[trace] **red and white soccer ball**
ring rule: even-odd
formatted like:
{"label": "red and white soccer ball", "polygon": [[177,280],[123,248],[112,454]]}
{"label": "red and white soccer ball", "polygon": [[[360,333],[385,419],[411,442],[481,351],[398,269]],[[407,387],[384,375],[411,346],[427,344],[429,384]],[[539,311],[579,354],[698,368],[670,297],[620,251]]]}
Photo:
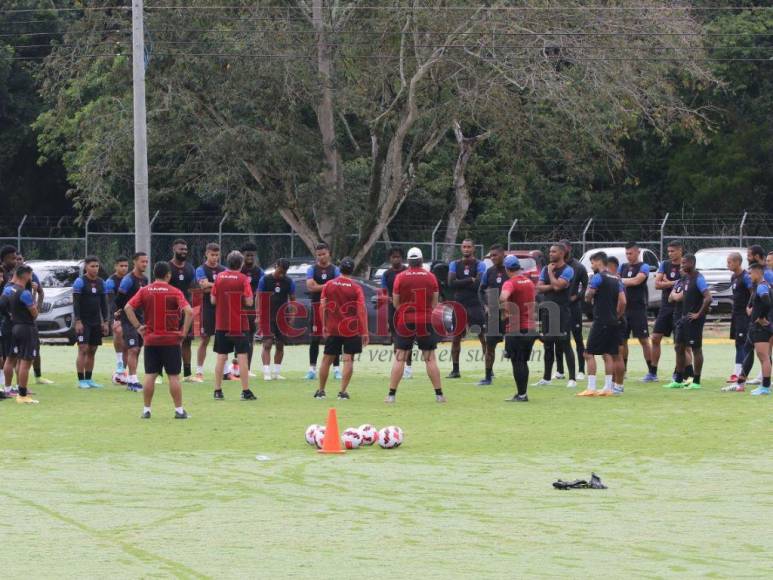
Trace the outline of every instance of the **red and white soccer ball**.
{"label": "red and white soccer ball", "polygon": [[316,446],[315,437],[316,439],[316,432],[322,427],[317,424],[311,424],[307,429],[305,433],[305,439],[308,444],[312,446]]}
{"label": "red and white soccer ball", "polygon": [[389,426],[381,429],[378,433],[378,442],[379,446],[385,449],[395,448],[401,445],[403,441],[403,431],[399,427],[393,426]]}
{"label": "red and white soccer ball", "polygon": [[343,432],[341,437],[343,446],[346,449],[355,449],[361,446],[362,441],[362,437],[359,430],[355,428],[348,428]]}
{"label": "red and white soccer ball", "polygon": [[326,426],[319,426],[315,434],[315,446],[319,449],[321,449],[323,445],[326,430]]}
{"label": "red and white soccer ball", "polygon": [[361,445],[366,446],[370,446],[377,442],[379,436],[379,432],[373,425],[369,424],[362,424],[358,429],[361,436]]}

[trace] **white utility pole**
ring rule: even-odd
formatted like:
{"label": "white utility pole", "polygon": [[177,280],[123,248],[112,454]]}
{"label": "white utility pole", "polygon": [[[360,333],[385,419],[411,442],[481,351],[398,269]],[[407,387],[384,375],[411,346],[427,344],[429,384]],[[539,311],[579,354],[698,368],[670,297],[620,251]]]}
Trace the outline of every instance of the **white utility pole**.
{"label": "white utility pole", "polygon": [[143,0],[132,0],[132,38],[133,84],[134,156],[134,198],[135,220],[135,251],[143,251],[150,255],[150,233],[148,187],[147,133],[146,118],[144,50]]}

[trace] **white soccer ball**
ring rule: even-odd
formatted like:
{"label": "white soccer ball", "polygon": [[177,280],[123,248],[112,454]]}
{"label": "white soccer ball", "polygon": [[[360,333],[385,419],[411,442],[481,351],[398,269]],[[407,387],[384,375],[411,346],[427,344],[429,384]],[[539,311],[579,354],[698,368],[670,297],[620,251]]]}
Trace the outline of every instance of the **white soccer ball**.
{"label": "white soccer ball", "polygon": [[312,446],[316,445],[315,441],[316,433],[321,426],[317,424],[311,424],[306,430],[305,435],[305,439],[308,444]]}
{"label": "white soccer ball", "polygon": [[361,445],[362,441],[362,437],[359,430],[355,428],[348,428],[343,432],[341,437],[343,445],[345,449],[356,449]]}
{"label": "white soccer ball", "polygon": [[315,446],[319,449],[321,449],[323,444],[324,439],[326,430],[326,426],[318,426],[318,427],[315,433]]}
{"label": "white soccer ball", "polygon": [[378,433],[378,442],[379,446],[386,449],[398,447],[403,441],[403,432],[399,427],[389,426],[381,429]]}
{"label": "white soccer ball", "polygon": [[373,425],[369,424],[363,424],[357,429],[360,433],[361,437],[361,445],[366,446],[370,446],[377,442],[379,435],[378,431]]}

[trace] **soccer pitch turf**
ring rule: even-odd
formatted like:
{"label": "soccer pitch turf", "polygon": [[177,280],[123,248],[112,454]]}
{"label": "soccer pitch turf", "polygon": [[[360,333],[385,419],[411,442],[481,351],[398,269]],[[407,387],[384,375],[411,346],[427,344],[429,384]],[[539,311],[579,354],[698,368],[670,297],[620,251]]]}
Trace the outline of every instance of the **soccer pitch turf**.
{"label": "soccer pitch turf", "polygon": [[[383,405],[390,363],[368,360],[384,347],[370,347],[355,368],[351,401],[335,401],[336,381],[329,383],[327,402],[311,399],[316,384],[305,380],[307,347],[288,348],[281,383],[252,379],[259,401],[239,402],[237,382],[225,383],[226,401],[213,402],[210,383],[185,385],[184,396],[191,421],[175,421],[166,386],[157,387],[153,420],[140,421],[141,395],[107,383],[114,359],[110,345],[99,350],[95,377],[105,389],[81,391],[74,386],[74,347],[44,346],[43,374],[57,384],[33,386],[39,406],[0,402],[2,502],[0,567],[3,577],[183,577],[411,578],[573,576],[770,576],[773,560],[768,546],[773,518],[773,457],[769,449],[773,426],[773,400],[719,391],[733,360],[731,344],[707,344],[702,391],[672,391],[638,382],[645,370],[638,345],[631,344],[631,367],[624,397],[581,400],[559,380],[549,387],[531,388],[529,404],[505,404],[514,390],[509,364],[498,357],[494,387],[476,388],[483,364],[465,362],[476,346],[469,342],[463,352],[461,380],[443,382],[449,403],[437,405],[422,364],[416,365],[415,379],[401,383],[396,406]],[[304,442],[304,430],[310,423],[323,423],[329,406],[337,407],[341,429],[366,423],[402,426],[405,444],[394,451],[371,447],[336,456],[320,456]],[[555,491],[550,484],[556,479],[586,478],[596,471],[610,489]],[[664,347],[661,379],[673,364],[673,349]],[[534,361],[530,383],[539,378],[542,363]]]}

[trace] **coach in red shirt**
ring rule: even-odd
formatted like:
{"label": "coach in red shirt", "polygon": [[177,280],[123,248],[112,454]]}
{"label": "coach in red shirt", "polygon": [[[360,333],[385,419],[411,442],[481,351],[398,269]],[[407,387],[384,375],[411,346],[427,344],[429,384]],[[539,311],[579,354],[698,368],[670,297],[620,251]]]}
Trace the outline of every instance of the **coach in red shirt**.
{"label": "coach in red shirt", "polygon": [[325,389],[330,367],[343,351],[343,372],[340,391],[337,398],[341,400],[348,400],[350,397],[347,391],[353,372],[353,356],[362,352],[362,347],[367,345],[369,341],[368,326],[364,294],[358,282],[351,278],[354,268],[354,261],[348,257],[344,257],[339,264],[340,275],[327,282],[322,288],[320,305],[323,334],[325,341],[323,360],[319,372],[319,387],[314,395],[315,399],[325,399]]}
{"label": "coach in red shirt", "polygon": [[407,254],[408,268],[397,275],[395,279],[392,298],[395,311],[395,342],[396,355],[391,372],[389,391],[385,403],[395,403],[397,387],[403,375],[406,360],[415,342],[422,352],[422,357],[425,362],[427,373],[435,390],[436,401],[440,403],[447,402],[442,390],[435,352],[438,339],[432,324],[432,313],[438,303],[439,287],[435,276],[423,268],[423,256],[420,248],[412,247]]}
{"label": "coach in red shirt", "polygon": [[226,270],[216,275],[210,297],[212,305],[216,306],[214,350],[217,354],[215,373],[215,381],[214,400],[223,400],[222,383],[225,364],[231,352],[235,352],[240,369],[245,369],[239,376],[242,388],[241,400],[256,400],[256,397],[249,388],[248,357],[251,339],[249,335],[249,324],[248,315],[254,314],[254,302],[250,277],[240,272],[245,258],[239,251],[231,251],[226,258]]}
{"label": "coach in red shirt", "polygon": [[[182,356],[181,342],[188,333],[192,322],[192,309],[180,290],[170,285],[171,271],[169,262],[156,262],[153,270],[154,282],[141,288],[123,308],[129,322],[142,336],[145,348],[144,359],[145,374],[143,390],[144,406],[142,418],[151,419],[151,407],[156,377],[163,369],[168,376],[170,393],[174,402],[176,419],[187,419],[188,416],[182,405],[182,390],[180,378]],[[135,309],[142,309],[144,324],[139,323]],[[182,330],[179,324],[181,310],[184,314]]]}
{"label": "coach in red shirt", "polygon": [[509,255],[505,259],[504,264],[508,277],[501,290],[500,297],[500,303],[507,315],[507,322],[505,341],[506,353],[512,364],[513,374],[517,387],[517,394],[508,402],[528,402],[527,389],[529,374],[528,364],[536,337],[536,326],[534,318],[536,289],[534,284],[529,277],[523,274],[519,260],[516,256]]}

